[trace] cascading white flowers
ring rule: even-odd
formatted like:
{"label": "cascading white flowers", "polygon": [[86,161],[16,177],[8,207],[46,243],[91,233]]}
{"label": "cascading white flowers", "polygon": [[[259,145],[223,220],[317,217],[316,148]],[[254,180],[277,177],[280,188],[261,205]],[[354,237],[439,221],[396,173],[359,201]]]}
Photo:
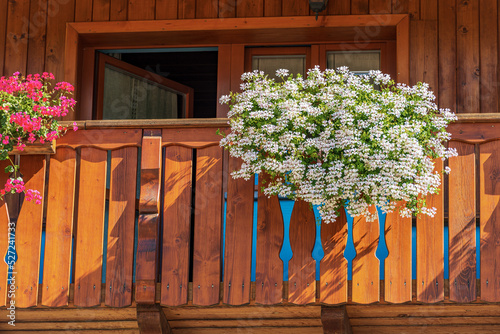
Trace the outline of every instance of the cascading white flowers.
{"label": "cascading white flowers", "polygon": [[258,71],[242,74],[242,92],[221,97],[221,103],[227,103],[231,106],[228,115],[231,132],[222,138],[219,144],[229,150],[230,155],[243,160],[241,169],[232,173],[233,177],[249,179],[252,175],[264,172],[271,176],[271,181],[264,185],[263,192],[268,195],[278,195],[293,199],[300,199],[318,206],[323,222],[327,223],[335,220],[342,205],[353,216],[364,215],[371,221],[374,217],[369,210],[370,205],[378,205],[385,212],[393,211],[398,201],[406,201],[406,206],[398,211],[403,217],[418,213],[433,215],[436,208],[426,208],[425,196],[439,191],[441,171],[434,170],[433,159],[440,158],[444,159],[456,155],[456,150],[445,148],[444,143],[452,137],[446,131],[447,125],[457,117],[447,109],[438,109],[434,101],[434,96],[426,83],[420,83],[412,87],[394,83],[389,76],[378,71],[372,71],[367,75],[356,75],[344,67],[339,69],[322,71],[317,67],[309,70],[306,78],[289,76],[287,70],[278,70],[277,74],[284,82],[276,82]]}

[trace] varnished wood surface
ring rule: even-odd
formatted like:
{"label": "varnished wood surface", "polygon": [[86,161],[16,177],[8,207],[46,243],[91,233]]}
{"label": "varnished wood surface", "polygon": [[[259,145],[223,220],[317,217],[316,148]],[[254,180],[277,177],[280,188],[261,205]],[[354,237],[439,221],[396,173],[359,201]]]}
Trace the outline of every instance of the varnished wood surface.
{"label": "varnished wood surface", "polygon": [[[444,297],[444,235],[443,191],[438,194],[428,195],[426,199],[427,207],[434,207],[438,210],[434,217],[421,214],[417,216],[417,300],[422,302],[431,303],[442,301]],[[441,159],[434,159],[435,170],[440,171],[443,169],[443,163]],[[443,183],[441,174],[441,185]]]}
{"label": "varnished wood surface", "polygon": [[[234,179],[229,176],[228,183],[226,226],[225,255],[224,260],[224,303],[232,305],[242,305],[250,302],[252,243],[252,234],[254,214],[254,177],[247,181],[243,179]],[[238,159],[230,157],[228,169],[229,173],[240,168],[242,161]]]}
{"label": "varnished wood surface", "polygon": [[452,171],[449,176],[449,251],[450,293],[450,300],[463,303],[471,302],[476,299],[476,208],[476,169],[474,145],[457,142],[451,142],[450,147],[456,148],[459,156],[450,158],[449,165]]}
{"label": "varnished wood surface", "polygon": [[[11,252],[13,251],[9,247],[9,241],[13,239],[13,235],[9,236],[9,232],[10,233],[14,232],[14,225],[10,225],[9,213],[7,207],[6,202],[2,200],[0,203],[0,226],[4,226],[7,227],[0,231],[0,250],[2,250],[4,263],[2,263],[0,258],[0,307],[6,305],[8,286],[7,278],[8,278],[8,264],[5,260],[5,255],[12,256],[14,254],[8,254],[9,249]],[[0,185],[2,188],[5,184],[10,174],[3,172],[5,168],[11,164],[8,160],[0,161]],[[7,258],[8,262],[12,261],[12,258]]]}
{"label": "varnished wood surface", "polygon": [[347,302],[347,293],[348,289],[347,278],[347,261],[344,256],[347,239],[348,231],[345,209],[341,208],[339,217],[334,222],[327,224],[322,224],[321,229],[321,237],[323,248],[325,254],[320,265],[320,302],[327,304],[339,304]]}
{"label": "varnished wood surface", "polygon": [[220,280],[222,220],[221,212],[222,204],[222,149],[218,146],[213,146],[197,150],[196,163],[196,180],[194,224],[193,271],[193,305],[212,305],[219,303],[219,284]]}
{"label": "varnished wood surface", "polygon": [[255,301],[259,304],[276,304],[282,302],[283,262],[279,256],[283,241],[284,231],[283,218],[278,198],[277,196],[268,197],[264,195],[261,189],[268,176],[261,174],[259,176],[257,227],[256,278],[256,294]]}
{"label": "varnished wood surface", "polygon": [[56,154],[50,158],[50,162],[49,179],[48,184],[46,230],[45,238],[46,244],[45,248],[43,280],[45,289],[43,289],[42,298],[42,305],[53,307],[57,307],[67,305],[69,300],[69,290],[71,266],[74,203],[75,187],[76,163],[76,151],[70,148],[60,148]]}
{"label": "varnished wood surface", "polygon": [[291,259],[288,264],[288,277],[289,281],[288,302],[296,304],[307,304],[315,302],[316,292],[316,286],[315,282],[316,272],[316,262],[312,257],[312,251],[315,245],[316,231],[316,225],[315,216],[312,208],[309,203],[302,201],[296,201],[293,208],[290,224],[290,244],[293,254]]}
{"label": "varnished wood surface", "polygon": [[99,305],[101,301],[101,290],[103,255],[104,222],[105,214],[106,186],[107,151],[91,148],[82,148],[80,155],[79,186],[76,233],[75,242],[74,272],[76,291],[75,289],[74,305],[84,307],[90,307]]}
{"label": "varnished wood surface", "polygon": [[111,152],[110,198],[109,203],[108,237],[107,242],[106,293],[106,305],[110,306],[119,307],[129,306],[132,301],[132,281],[134,254],[134,239],[136,186],[137,170],[137,148],[133,147],[128,147]]}
{"label": "varnished wood surface", "polygon": [[192,164],[193,154],[191,149],[178,146],[170,146],[165,148],[164,173],[164,186],[163,229],[162,270],[161,304],[171,306],[186,304],[188,300],[189,260],[191,236],[192,175]]}
{"label": "varnished wood surface", "polygon": [[483,144],[479,146],[480,156],[480,172],[479,176],[480,190],[480,225],[481,269],[481,300],[491,302],[496,302],[500,301],[500,264],[498,260],[500,257],[500,246],[498,241],[500,240],[500,209],[499,205],[500,195],[500,141],[494,141]]}

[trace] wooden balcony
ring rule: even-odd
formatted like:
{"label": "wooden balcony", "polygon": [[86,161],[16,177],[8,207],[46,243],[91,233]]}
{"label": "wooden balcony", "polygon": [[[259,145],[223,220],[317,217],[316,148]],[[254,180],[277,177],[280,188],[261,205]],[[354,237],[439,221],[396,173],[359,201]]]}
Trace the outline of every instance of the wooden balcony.
{"label": "wooden balcony", "polygon": [[[84,316],[68,315],[70,310],[79,310],[95,323],[121,320],[123,332],[136,332],[138,327],[129,308],[161,307],[174,333],[182,333],[190,310],[212,330],[220,318],[259,312],[260,326],[270,326],[265,320],[272,314],[283,314],[281,328],[290,327],[300,319],[303,327],[312,329],[296,333],[321,332],[320,307],[347,305],[347,312],[359,318],[351,323],[354,333],[369,332],[363,311],[369,306],[382,317],[420,310],[429,303],[429,310],[450,310],[466,303],[475,315],[500,315],[491,303],[500,303],[500,123],[487,119],[462,117],[461,121],[450,127],[454,139],[450,143],[460,154],[448,162],[453,172],[444,179],[444,191],[428,199],[439,210],[435,218],[402,219],[389,213],[382,228],[388,254],[384,261],[384,280],[380,276],[380,262],[376,255],[381,249],[379,224],[354,218],[352,229],[344,216],[334,224],[322,225],[318,241],[315,216],[306,203],[295,202],[289,223],[284,221],[279,199],[263,197],[254,181],[234,180],[227,174],[239,164],[219,147],[216,129],[226,127],[226,120],[143,122],[81,122],[79,131],[69,133],[58,141],[55,155],[20,156],[21,169],[28,187],[45,192],[43,206],[24,201],[17,222],[15,239],[18,258],[8,285],[8,266],[0,266],[0,313],[15,299],[16,308],[33,308],[29,311],[18,310],[18,330],[39,329],[32,324],[47,321],[71,321],[77,329]],[[293,256],[288,263],[288,280],[283,278],[284,263],[279,256],[283,243],[289,241]],[[348,279],[348,262],[344,256],[345,247],[354,247],[357,255],[352,261],[352,279]],[[412,279],[412,225],[416,226],[416,278]],[[312,253],[315,243],[321,244],[324,254],[317,269]],[[0,250],[4,255],[8,247],[7,228],[0,229]],[[9,220],[4,202],[0,207],[0,225],[6,227]],[[108,318],[105,309],[124,308]],[[500,329],[498,322],[488,324],[493,332]],[[480,274],[476,273],[476,255],[480,258]],[[480,245],[476,246],[476,224],[479,228]],[[2,317],[0,329],[11,329]],[[289,235],[284,235],[284,225],[290,223]],[[391,324],[396,327],[405,325],[402,319]],[[15,298],[6,298],[14,285]],[[449,279],[445,279],[445,261],[449,269]],[[0,184],[5,182],[6,174],[0,173]],[[47,307],[60,309],[49,314]],[[445,243],[445,227],[450,236]],[[223,333],[213,330],[199,333]],[[252,237],[256,232],[256,245]]]}

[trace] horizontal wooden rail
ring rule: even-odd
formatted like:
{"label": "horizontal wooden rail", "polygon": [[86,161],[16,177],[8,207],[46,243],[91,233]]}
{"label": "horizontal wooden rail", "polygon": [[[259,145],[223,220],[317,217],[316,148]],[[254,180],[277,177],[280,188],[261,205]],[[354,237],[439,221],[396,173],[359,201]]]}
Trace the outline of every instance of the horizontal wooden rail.
{"label": "horizontal wooden rail", "polygon": [[[417,251],[417,279],[412,278],[412,221],[388,214],[382,227],[389,254],[385,259],[385,279],[379,276],[380,229],[377,223],[368,223],[361,219],[350,221],[344,215],[335,223],[316,229],[314,215],[304,203],[295,203],[288,214],[279,199],[255,194],[255,181],[234,180],[227,174],[240,163],[229,157],[218,145],[219,137],[214,131],[227,128],[227,120],[209,120],[128,122],[83,122],[78,132],[70,132],[58,141],[55,156],[21,156],[21,169],[29,186],[47,189],[44,200],[47,207],[26,203],[22,206],[16,228],[16,248],[19,258],[13,268],[16,307],[103,306],[124,307],[138,303],[158,303],[164,306],[198,305],[289,304],[336,305],[340,304],[401,303],[465,303],[500,302],[500,268],[495,257],[497,246],[495,236],[500,232],[499,201],[500,131],[485,131],[497,123],[456,123],[451,129],[455,137],[450,143],[460,154],[448,162],[453,172],[443,180],[450,193],[432,196],[428,200],[440,209],[435,218],[416,218]],[[444,238],[445,210],[449,234],[449,280],[444,275]],[[481,266],[480,279],[476,280],[476,225],[479,225]],[[10,284],[0,283],[0,305],[5,307]],[[320,258],[313,250],[320,239],[325,257]],[[6,207],[0,206],[0,218],[7,227]],[[0,246],[6,247],[6,230],[0,230]],[[343,253],[346,248],[356,250],[353,260]],[[290,249],[291,260],[280,254],[282,247]],[[7,280],[7,268],[1,265],[0,278]],[[348,262],[352,264],[352,279],[348,279]],[[287,268],[288,280],[283,279],[283,268]],[[38,270],[43,270],[42,283],[38,279]],[[45,253],[39,240],[43,233]],[[476,208],[476,194],[481,200]],[[43,267],[39,267],[42,255],[44,259]]]}

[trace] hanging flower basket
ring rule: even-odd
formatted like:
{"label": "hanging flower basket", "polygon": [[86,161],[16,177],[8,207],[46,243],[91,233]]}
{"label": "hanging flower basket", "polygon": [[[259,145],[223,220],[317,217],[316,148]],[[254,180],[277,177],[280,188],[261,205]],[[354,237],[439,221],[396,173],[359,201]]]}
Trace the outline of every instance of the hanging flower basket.
{"label": "hanging flower basket", "polygon": [[370,206],[377,205],[385,212],[393,211],[400,200],[407,204],[398,211],[403,217],[418,213],[433,215],[436,209],[426,207],[425,196],[439,191],[441,171],[435,171],[433,159],[439,158],[444,159],[457,154],[455,150],[445,148],[444,143],[452,137],[446,130],[447,125],[457,117],[447,109],[438,109],[434,101],[435,97],[426,84],[420,83],[413,87],[394,83],[388,75],[375,70],[364,76],[355,75],[346,68],[322,71],[317,67],[308,71],[307,78],[288,76],[288,70],[277,70],[277,76],[282,78],[283,82],[276,82],[260,72],[242,74],[242,92],[221,97],[221,102],[230,104],[228,116],[231,130],[219,144],[229,150],[230,155],[244,160],[240,170],[233,172],[233,177],[249,179],[253,175],[263,172],[271,176],[271,181],[263,186],[263,194],[283,196],[292,199],[301,199],[318,207],[324,223],[334,221],[343,205],[351,216],[365,215],[371,221],[377,216],[369,212]]}

